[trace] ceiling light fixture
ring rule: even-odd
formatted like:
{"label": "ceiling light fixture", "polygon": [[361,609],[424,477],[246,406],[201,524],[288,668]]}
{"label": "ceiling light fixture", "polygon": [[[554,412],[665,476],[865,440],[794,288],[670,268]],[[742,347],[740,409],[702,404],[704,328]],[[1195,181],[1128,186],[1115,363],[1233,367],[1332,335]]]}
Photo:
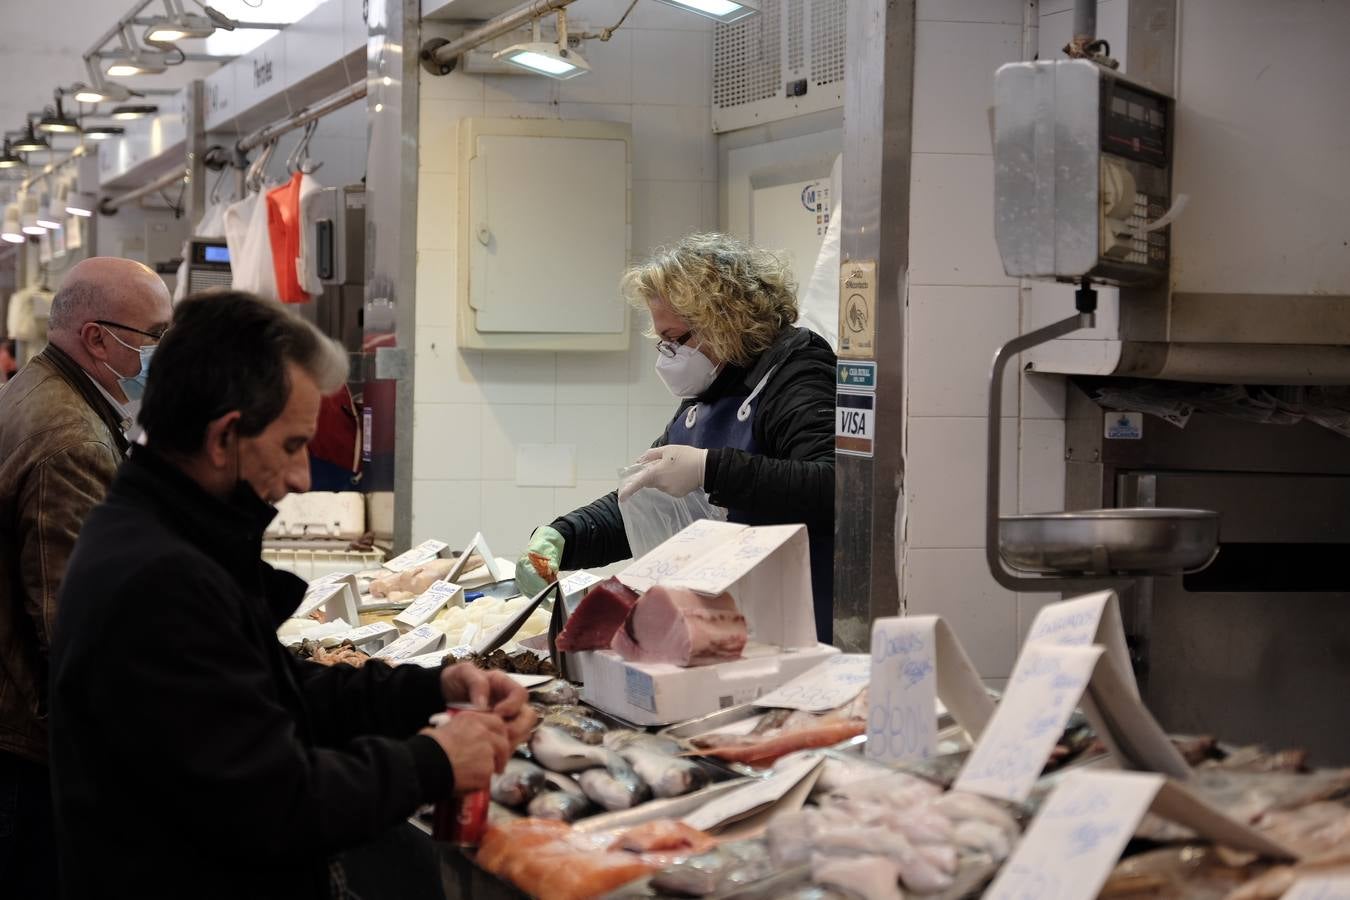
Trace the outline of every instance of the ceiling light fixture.
{"label": "ceiling light fixture", "polygon": [[122,121],[138,119],[153,115],[159,111],[156,105],[133,104],[115,107],[110,114],[113,119]]}
{"label": "ceiling light fixture", "polygon": [[11,143],[7,138],[3,142],[3,152],[0,152],[0,170],[19,168],[25,165],[24,160],[13,152],[11,148]]}
{"label": "ceiling light fixture", "polygon": [[97,207],[97,199],[92,193],[79,191],[72,191],[67,196],[65,203],[65,210],[68,214],[81,217],[92,217]]}
{"label": "ceiling light fixture", "polygon": [[106,74],[113,77],[160,74],[167,70],[168,55],[164,52],[142,48],[128,39],[126,26],[117,31],[124,55],[109,63],[105,70]]}
{"label": "ceiling light fixture", "polygon": [[144,38],[147,43],[162,44],[187,39],[202,39],[210,36],[216,31],[217,25],[213,19],[205,15],[185,12],[181,5],[171,0],[166,0],[166,6],[171,14],[154,19],[144,34]]}
{"label": "ceiling light fixture", "polygon": [[46,138],[36,134],[31,119],[26,122],[26,128],[22,137],[12,145],[12,149],[17,152],[24,153],[38,152],[43,150],[50,149],[50,145]]}
{"label": "ceiling light fixture", "polygon": [[88,140],[101,141],[107,140],[121,136],[125,133],[125,129],[117,126],[97,126],[86,128],[83,132],[83,137]]}
{"label": "ceiling light fixture", "polygon": [[139,94],[126,86],[106,80],[98,68],[98,64],[101,60],[96,53],[84,57],[86,70],[89,77],[89,83],[78,83],[72,88],[76,101],[83,103],[124,102]]}
{"label": "ceiling light fixture", "polygon": [[78,121],[65,113],[59,91],[55,98],[55,108],[48,107],[37,126],[38,130],[51,134],[71,134],[80,132],[80,126]]}
{"label": "ceiling light fixture", "polygon": [[49,196],[44,194],[39,205],[35,220],[36,224],[49,231],[59,230],[63,224],[53,215]]}
{"label": "ceiling light fixture", "polygon": [[557,25],[558,37],[555,44],[541,40],[539,19],[533,21],[533,40],[511,46],[494,54],[492,59],[507,62],[536,74],[541,74],[560,80],[565,80],[590,72],[590,65],[579,52],[569,48],[567,35],[565,10],[560,9],[557,13]]}
{"label": "ceiling light fixture", "polygon": [[706,0],[659,0],[668,5],[709,18],[724,24],[735,22],[759,12],[759,4],[758,0]]}
{"label": "ceiling light fixture", "polygon": [[21,231],[20,224],[19,207],[17,203],[10,203],[5,208],[3,219],[3,225],[0,229],[0,239],[10,243],[20,244],[25,243],[26,239]]}

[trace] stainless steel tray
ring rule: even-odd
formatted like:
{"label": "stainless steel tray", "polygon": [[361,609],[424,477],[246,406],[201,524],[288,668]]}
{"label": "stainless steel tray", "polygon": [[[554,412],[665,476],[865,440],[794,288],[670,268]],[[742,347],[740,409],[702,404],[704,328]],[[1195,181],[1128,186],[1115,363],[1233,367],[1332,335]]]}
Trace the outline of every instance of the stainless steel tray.
{"label": "stainless steel tray", "polygon": [[1062,512],[999,517],[999,553],[1008,566],[1024,572],[1047,574],[1113,575],[1174,574],[1203,570],[1218,553],[1219,519],[1216,511],[1143,507]]}

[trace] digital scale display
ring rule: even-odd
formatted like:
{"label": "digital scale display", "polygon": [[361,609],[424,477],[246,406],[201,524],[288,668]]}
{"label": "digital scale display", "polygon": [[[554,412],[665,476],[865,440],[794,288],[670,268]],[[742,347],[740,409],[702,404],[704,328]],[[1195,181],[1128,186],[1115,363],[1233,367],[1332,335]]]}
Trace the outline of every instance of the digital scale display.
{"label": "digital scale display", "polygon": [[1168,163],[1169,143],[1167,139],[1168,119],[1168,102],[1165,97],[1122,82],[1114,78],[1102,78],[1101,151],[1164,168]]}
{"label": "digital scale display", "polygon": [[223,242],[198,240],[192,241],[191,252],[192,265],[216,267],[228,267],[230,263],[230,256],[228,246]]}
{"label": "digital scale display", "polygon": [[229,251],[227,246],[213,245],[206,245],[204,248],[204,261],[215,263],[230,263],[230,258]]}

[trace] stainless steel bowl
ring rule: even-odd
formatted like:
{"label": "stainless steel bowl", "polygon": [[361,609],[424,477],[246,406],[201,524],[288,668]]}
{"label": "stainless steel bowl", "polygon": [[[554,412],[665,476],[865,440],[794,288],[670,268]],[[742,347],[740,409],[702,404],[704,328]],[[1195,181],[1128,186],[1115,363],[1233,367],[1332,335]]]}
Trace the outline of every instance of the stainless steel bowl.
{"label": "stainless steel bowl", "polygon": [[999,518],[999,551],[1007,565],[1019,571],[1046,574],[1113,575],[1158,575],[1196,572],[1208,566],[1218,553],[1219,519],[1217,512],[1205,510],[1156,508],[1124,508],[1059,512]]}

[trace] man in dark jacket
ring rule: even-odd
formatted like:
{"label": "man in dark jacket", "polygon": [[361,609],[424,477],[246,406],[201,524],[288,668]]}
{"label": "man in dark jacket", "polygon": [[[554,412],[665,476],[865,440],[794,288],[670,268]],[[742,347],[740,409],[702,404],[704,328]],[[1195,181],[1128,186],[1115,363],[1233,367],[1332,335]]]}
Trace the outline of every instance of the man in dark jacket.
{"label": "man in dark jacket", "polygon": [[124,432],[131,419],[122,382],[139,376],[142,355],[166,328],[173,310],[163,281],[147,267],[126,259],[94,258],[79,263],[68,273],[53,300],[48,330],[50,344],[0,391],[0,885],[25,898],[56,896],[56,868],[47,754],[47,683],[51,629],[57,617],[58,591],[80,528],[88,514],[103,498],[128,447]]}
{"label": "man in dark jacket", "polygon": [[[88,519],[67,572],[53,652],[51,750],[63,887],[74,898],[124,890],[140,897],[327,897],[351,877],[349,852],[382,838],[423,804],[486,787],[534,722],[523,691],[509,678],[461,664],[437,671],[372,662],[360,669],[299,661],[280,645],[274,631],[300,603],[306,583],[261,563],[261,541],[278,499],[308,486],[307,443],[313,435],[321,396],[345,381],[346,360],[338,347],[284,308],[239,293],[184,300],[158,349],[140,417],[149,443],[135,448],[103,503]],[[428,729],[428,718],[448,702],[468,702],[481,710]]]}
{"label": "man in dark jacket", "polygon": [[[691,235],[628,272],[623,283],[630,300],[646,306],[652,315],[657,372],[681,403],[654,448],[638,460],[647,467],[627,488],[653,487],[678,498],[702,488],[712,504],[727,508],[729,521],[753,525],[804,523],[808,529],[815,618],[818,640],[831,641],[833,617],[834,458],[836,357],[824,338],[795,325],[798,304],[785,261],[721,234]],[[517,582],[527,591],[535,586],[534,559],[546,559],[554,568],[569,569],[606,565],[632,556],[615,491],[536,530],[526,555],[517,566]]]}

